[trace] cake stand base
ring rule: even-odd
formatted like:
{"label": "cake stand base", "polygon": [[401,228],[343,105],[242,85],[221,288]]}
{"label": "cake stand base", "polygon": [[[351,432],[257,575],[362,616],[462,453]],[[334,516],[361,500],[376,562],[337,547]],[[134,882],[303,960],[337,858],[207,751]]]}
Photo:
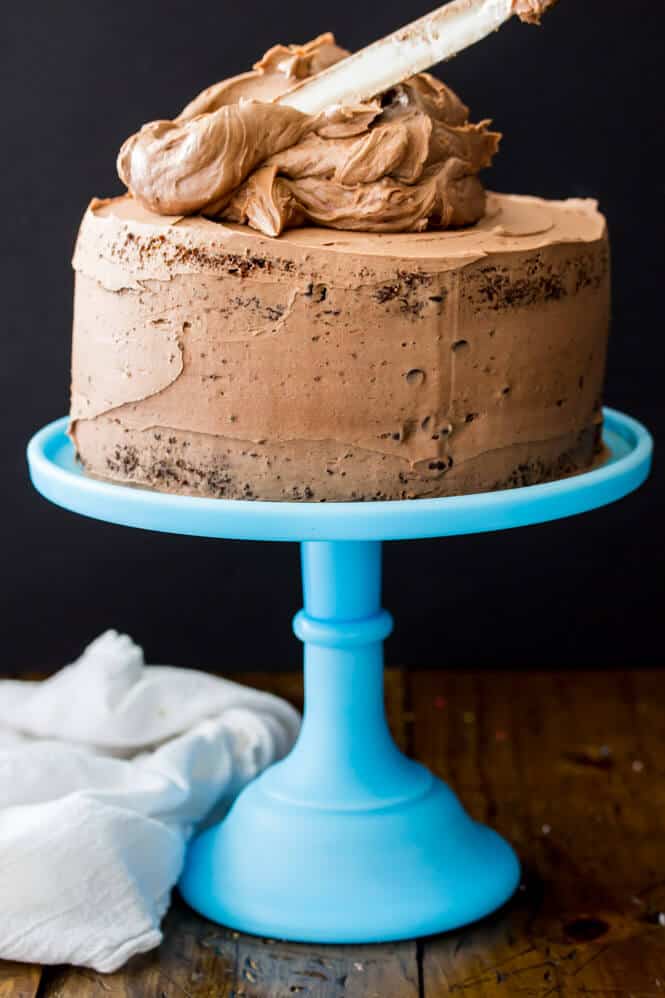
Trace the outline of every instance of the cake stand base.
{"label": "cake stand base", "polygon": [[490,912],[506,901],[518,884],[519,864],[511,848],[495,833],[471,820],[446,784],[400,752],[388,731],[383,704],[383,641],[393,627],[390,615],[380,606],[382,540],[445,536],[521,527],[583,513],[619,499],[640,486],[649,473],[653,443],[646,429],[626,415],[605,409],[606,461],[588,472],[558,481],[514,490],[447,498],[389,502],[305,504],[196,498],[122,486],[87,478],[78,467],[64,418],[41,429],[29,444],[28,457],[33,484],[46,498],[77,513],[128,526],[208,537],[302,542],[304,609],[295,617],[295,632],[305,645],[305,709],[302,729],[291,755],[266,771],[240,794],[225,820],[198,835],[190,846],[180,885],[184,898],[202,914],[239,930],[308,942],[371,942],[412,937],[458,927]]}
{"label": "cake stand base", "polygon": [[452,929],[489,913],[508,899],[519,881],[519,863],[511,848],[497,834],[470,819],[451,790],[426,769],[403,755],[392,740],[384,714],[382,643],[392,628],[391,616],[379,607],[381,546],[378,542],[307,542],[302,544],[305,609],[296,616],[293,628],[305,644],[305,710],[302,731],[292,753],[244,789],[224,822],[200,834],[190,847],[179,890],[190,905],[209,918],[246,932],[308,942],[373,942],[400,939]]}
{"label": "cake stand base", "polygon": [[226,821],[200,835],[191,846],[180,889],[186,901],[207,918],[245,932],[297,941],[332,943],[382,942],[421,936],[459,927],[492,912],[512,896],[519,879],[519,864],[511,847],[495,832],[472,821],[446,785],[432,776],[426,794],[383,808],[344,811],[326,810],[278,798],[259,779],[243,792]]}

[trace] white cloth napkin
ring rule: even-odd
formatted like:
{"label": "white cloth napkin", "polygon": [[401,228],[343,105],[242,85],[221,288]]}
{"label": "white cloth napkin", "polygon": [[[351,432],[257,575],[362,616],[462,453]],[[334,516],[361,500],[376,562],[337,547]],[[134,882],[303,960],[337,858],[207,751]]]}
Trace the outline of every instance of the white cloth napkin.
{"label": "white cloth napkin", "polygon": [[171,891],[181,871],[186,843],[194,827],[214,811],[221,814],[241,787],[291,748],[300,726],[297,711],[280,699],[195,670],[145,665],[142,651],[128,637],[109,630],[87,648],[81,658],[44,682],[0,681],[0,958],[42,963],[71,963],[109,973],[133,955],[151,949],[161,942],[160,922],[169,906]]}

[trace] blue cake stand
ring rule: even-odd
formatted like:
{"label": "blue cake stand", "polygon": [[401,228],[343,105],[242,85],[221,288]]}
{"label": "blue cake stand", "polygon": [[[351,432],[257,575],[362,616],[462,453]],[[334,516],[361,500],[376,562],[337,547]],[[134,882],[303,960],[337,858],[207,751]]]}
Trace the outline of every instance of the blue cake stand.
{"label": "blue cake stand", "polygon": [[304,643],[306,705],[301,733],[292,754],[266,771],[240,794],[225,820],[198,835],[190,846],[179,888],[189,904],[207,917],[237,929],[266,936],[313,942],[371,942],[408,938],[455,928],[484,916],[509,899],[519,880],[519,863],[512,849],[498,834],[470,819],[451,790],[424,767],[404,756],[392,740],[384,716],[382,643],[392,629],[391,616],[381,608],[381,541],[473,533],[530,525],[581,513],[618,500],[638,487],[648,475],[653,441],[641,424],[616,411],[605,410],[606,463],[591,471],[548,484],[462,497],[386,502],[303,504],[182,497],[101,482],[82,475],[62,419],[45,427],[29,442],[28,457],[33,484],[47,499],[77,513],[127,526],[205,537],[302,542],[304,608],[295,616],[294,631]]}

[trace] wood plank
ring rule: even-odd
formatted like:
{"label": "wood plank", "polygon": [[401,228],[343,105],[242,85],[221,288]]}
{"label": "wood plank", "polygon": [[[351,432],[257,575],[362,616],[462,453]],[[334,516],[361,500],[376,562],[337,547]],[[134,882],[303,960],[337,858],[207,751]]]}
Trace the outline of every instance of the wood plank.
{"label": "wood plank", "polygon": [[33,998],[37,995],[41,978],[41,968],[35,965],[6,961],[0,961],[0,998]]}
{"label": "wood plank", "polygon": [[475,926],[424,942],[423,979],[425,996],[462,993],[467,997],[522,994],[539,998],[588,994],[641,998],[665,994],[665,928],[659,924],[659,914],[665,910],[665,786],[662,747],[665,737],[665,673],[458,674],[431,672],[411,675],[411,698],[417,719],[413,739],[415,755],[451,782],[472,814],[496,827],[514,843],[526,869],[522,889],[502,911]]}
{"label": "wood plank", "polygon": [[398,998],[418,998],[418,974],[416,944],[411,942],[377,946],[315,946],[261,939],[210,926],[210,932],[203,944],[212,946],[234,970],[233,983],[236,998],[283,998],[288,995],[316,996],[322,998],[384,998],[388,995]]}
{"label": "wood plank", "polygon": [[42,993],[45,998],[187,998],[284,998],[299,995],[306,998],[418,998],[416,943],[410,942],[388,946],[360,947],[307,946],[258,938],[231,931],[199,917],[177,897],[165,921],[165,939],[159,950],[134,959],[121,971],[108,975],[72,968],[60,968],[52,972]]}
{"label": "wood plank", "polygon": [[[43,998],[162,998],[292,998],[419,998],[419,973],[416,941],[376,946],[345,946],[301,945],[244,935],[219,926],[196,915],[176,896],[164,924],[164,941],[158,950],[135,959],[115,975],[99,975],[92,971],[63,968],[47,971]],[[409,734],[404,714],[405,684],[400,670],[386,671],[386,706],[390,724],[398,741],[404,746]],[[302,708],[302,674],[253,673],[242,677],[243,682],[283,696]]]}

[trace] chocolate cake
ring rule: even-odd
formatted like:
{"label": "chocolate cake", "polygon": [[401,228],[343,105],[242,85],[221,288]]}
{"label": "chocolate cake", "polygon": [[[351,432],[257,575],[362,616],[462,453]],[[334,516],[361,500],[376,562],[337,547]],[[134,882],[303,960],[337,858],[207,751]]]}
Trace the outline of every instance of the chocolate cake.
{"label": "chocolate cake", "polygon": [[74,258],[76,277],[72,378],[71,434],[89,475],[172,492],[215,497],[284,500],[398,499],[460,494],[541,482],[586,469],[599,453],[602,391],[609,320],[608,240],[605,223],[594,202],[485,194],[477,176],[499,144],[487,121],[470,125],[466,107],[442,84],[423,73],[375,103],[312,118],[290,109],[268,135],[276,105],[263,103],[344,55],[326,35],[307,46],[272,49],[252,72],[209,89],[173,122],[153,122],[126,143],[118,160],[129,194],[91,204],[83,219]]}

